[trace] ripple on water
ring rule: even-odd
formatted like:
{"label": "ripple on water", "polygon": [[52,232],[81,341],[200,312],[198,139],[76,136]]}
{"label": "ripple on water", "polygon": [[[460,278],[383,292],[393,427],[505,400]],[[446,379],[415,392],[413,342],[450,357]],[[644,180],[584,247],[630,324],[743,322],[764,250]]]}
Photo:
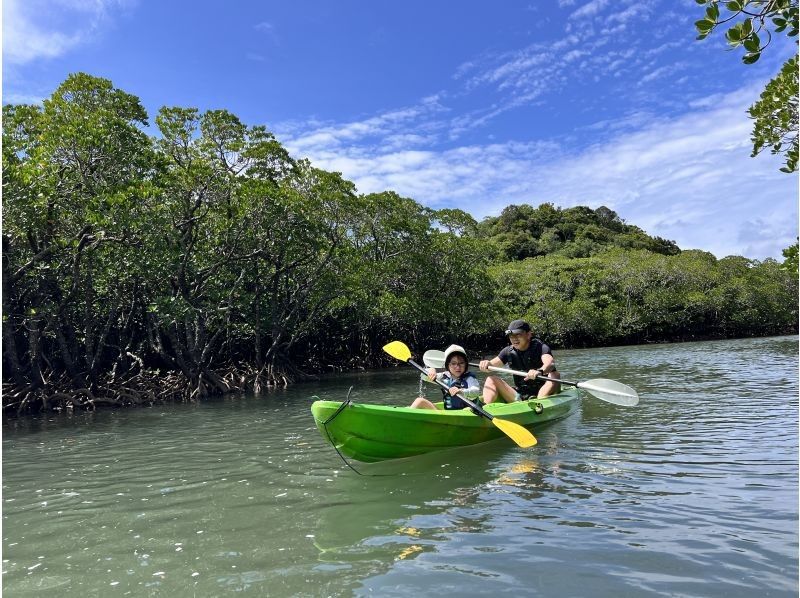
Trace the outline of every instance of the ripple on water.
{"label": "ripple on water", "polygon": [[[773,339],[557,352],[560,366],[568,379],[611,378],[636,387],[643,400],[634,408],[618,408],[587,395],[573,416],[535,431],[540,444],[525,452],[504,440],[388,464],[356,465],[363,477],[348,469],[317,432],[308,414],[312,394],[339,400],[353,384],[356,400],[406,403],[416,391],[417,379],[402,369],[332,379],[315,385],[299,386],[262,397],[79,415],[7,427],[3,436],[3,589],[11,596],[88,596],[123,595],[216,596],[239,591],[270,596],[488,594],[590,595],[797,596],[798,438],[797,339]],[[758,355],[766,367],[752,368],[753,355]]]}

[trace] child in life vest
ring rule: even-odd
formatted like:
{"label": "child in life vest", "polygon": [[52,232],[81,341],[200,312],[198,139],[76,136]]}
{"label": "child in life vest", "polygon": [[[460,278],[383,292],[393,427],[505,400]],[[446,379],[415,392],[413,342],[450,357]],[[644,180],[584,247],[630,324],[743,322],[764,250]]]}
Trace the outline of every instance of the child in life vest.
{"label": "child in life vest", "polygon": [[[476,376],[469,371],[468,359],[465,351],[461,346],[452,345],[444,352],[444,359],[445,371],[438,374],[434,368],[428,368],[428,380],[433,381],[437,380],[447,386],[447,392],[442,388],[444,409],[448,410],[469,408],[469,406],[457,395],[461,394],[474,402],[478,402],[480,395],[480,384]],[[411,407],[416,408],[437,409],[436,405],[427,399],[420,396],[414,400]]]}

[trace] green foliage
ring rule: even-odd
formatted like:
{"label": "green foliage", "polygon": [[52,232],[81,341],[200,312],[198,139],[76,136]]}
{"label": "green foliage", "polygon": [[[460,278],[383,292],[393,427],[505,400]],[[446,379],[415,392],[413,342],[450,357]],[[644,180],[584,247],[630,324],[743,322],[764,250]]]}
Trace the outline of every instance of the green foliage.
{"label": "green foliage", "polygon": [[779,74],[767,84],[758,101],[749,110],[749,114],[755,121],[752,135],[753,147],[753,157],[765,148],[769,147],[772,154],[786,154],[786,165],[780,170],[789,173],[798,171],[798,61],[796,56],[784,64]]}
{"label": "green foliage", "polygon": [[[140,128],[148,123],[139,99],[114,88],[109,81],[78,73],[67,78],[41,108],[28,106],[4,107],[3,137],[4,233],[3,260],[4,292],[4,358],[11,362],[15,379],[27,372],[34,388],[43,384],[42,363],[48,363],[67,373],[75,384],[87,385],[105,365],[106,352],[123,301],[135,310],[140,260],[136,258],[147,224],[141,217],[148,210],[156,167],[150,140]],[[124,350],[134,316],[129,317],[127,330],[113,340]]]}
{"label": "green foliage", "polygon": [[[796,37],[798,33],[798,0],[696,0],[697,4],[707,7],[704,18],[695,22],[698,35],[697,39],[704,39],[720,25],[729,26],[724,36],[732,48],[742,47],[745,52],[742,59],[745,64],[752,64],[759,59],[762,51],[769,45],[772,36],[771,29],[778,33],[784,32],[790,37]],[[720,6],[724,6],[724,14],[720,10]],[[731,25],[730,23],[739,20]]]}
{"label": "green foliage", "polygon": [[564,209],[545,203],[536,208],[528,205],[506,207],[499,216],[486,218],[478,227],[477,236],[486,241],[496,257],[502,260],[516,260],[545,255],[557,255],[574,258],[591,256],[610,247],[621,247],[631,249],[643,249],[668,255],[680,252],[674,242],[647,235],[638,227],[624,223],[615,212],[603,206],[595,210],[582,206]]}
{"label": "green foliage", "polygon": [[379,343],[396,334],[444,336],[454,329],[468,330],[476,312],[485,312],[492,289],[485,274],[485,251],[472,234],[478,225],[462,210],[433,211],[391,192],[358,196],[351,181],[293,158],[264,126],[247,126],[227,110],[201,112],[191,107],[163,107],[154,119],[160,135],[150,138],[142,130],[148,118],[138,99],[117,89],[107,80],[78,73],[69,77],[42,106],[4,106],[3,132],[4,238],[3,354],[6,375],[27,390],[43,388],[66,374],[73,387],[97,392],[108,378],[133,380],[147,364],[177,374],[184,381],[178,392],[188,399],[238,388],[224,371],[255,372],[252,384],[281,382],[300,373],[297,366],[316,367],[380,360]]}
{"label": "green foliage", "polygon": [[773,260],[758,262],[740,258],[718,260],[706,252],[685,251],[677,255],[664,255],[641,250],[632,251],[615,248],[588,258],[570,259],[558,256],[544,256],[492,267],[489,272],[498,287],[494,329],[501,329],[509,319],[522,316],[530,322],[537,335],[557,346],[590,346],[715,337],[778,334],[796,330],[798,281],[795,275],[789,275]]}
{"label": "green foliage", "polygon": [[[402,338],[417,349],[457,342],[474,348],[497,345],[497,334],[511,318],[526,316],[543,337],[560,347],[714,336],[751,335],[791,331],[797,322],[797,244],[786,250],[784,264],[729,258],[718,261],[706,252],[680,251],[673,242],[649,236],[607,208],[511,205],[498,216],[479,223],[460,209],[432,210],[390,191],[361,195],[341,174],[318,169],[305,160],[295,160],[265,127],[247,125],[227,111],[164,106],[154,119],[160,134],[150,138],[143,130],[149,120],[138,99],[100,78],[78,73],[69,77],[41,107],[22,105],[3,108],[3,376],[16,389],[3,397],[57,396],[130,397],[148,375],[159,392],[188,399],[286,381],[308,371],[381,364],[383,343]],[[153,371],[172,377],[165,384]]]}
{"label": "green foliage", "polygon": [[781,251],[784,258],[783,269],[796,275],[800,274],[800,269],[798,259],[798,242]]}
{"label": "green foliage", "polygon": [[[798,37],[798,0],[696,0],[697,3],[706,7],[705,17],[695,23],[699,39],[705,39],[717,27],[723,25],[728,26],[725,36],[731,49],[744,48],[742,59],[745,64],[754,64],[772,41],[773,33],[784,33],[790,37]],[[768,83],[759,100],[748,111],[754,122],[752,135],[753,147],[752,156],[757,156],[765,147],[770,147],[772,154],[785,154],[787,164],[779,170],[787,173],[798,172],[798,66],[796,53],[784,63],[779,74]],[[724,15],[720,11],[720,5],[724,5]]]}
{"label": "green foliage", "polygon": [[400,336],[413,339],[444,338],[457,332],[472,334],[473,323],[480,320],[490,302],[492,287],[485,273],[486,258],[482,243],[460,233],[475,226],[475,220],[460,210],[432,211],[391,191],[361,196],[355,217],[359,224],[353,231],[350,263],[353,267],[345,280],[341,295],[333,303],[326,329],[340,335],[339,345],[353,353],[353,334],[362,335],[365,353],[358,352],[363,363],[378,351],[381,339]]}

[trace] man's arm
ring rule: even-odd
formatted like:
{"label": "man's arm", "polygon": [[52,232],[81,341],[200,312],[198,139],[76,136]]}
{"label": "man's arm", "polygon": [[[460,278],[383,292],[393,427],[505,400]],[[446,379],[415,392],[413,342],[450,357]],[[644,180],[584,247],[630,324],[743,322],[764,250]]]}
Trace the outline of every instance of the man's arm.
{"label": "man's arm", "polygon": [[537,369],[533,369],[529,370],[525,378],[527,380],[534,380],[539,375],[548,376],[549,373],[556,370],[554,359],[551,354],[546,353],[541,355],[542,366]]}
{"label": "man's arm", "polygon": [[553,371],[557,369],[555,365],[554,357],[550,354],[542,354],[542,374],[546,375]]}
{"label": "man's arm", "polygon": [[489,371],[488,368],[489,366],[496,367],[503,367],[504,364],[498,355],[490,360],[481,360],[478,368],[482,371]]}

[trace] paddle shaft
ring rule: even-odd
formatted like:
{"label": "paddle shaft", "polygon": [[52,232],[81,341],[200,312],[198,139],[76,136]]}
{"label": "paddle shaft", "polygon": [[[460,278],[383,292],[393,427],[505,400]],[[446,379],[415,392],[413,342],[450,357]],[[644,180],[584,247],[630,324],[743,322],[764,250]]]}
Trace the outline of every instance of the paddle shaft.
{"label": "paddle shaft", "polygon": [[[613,380],[595,379],[582,382],[573,382],[537,374],[536,379],[573,386],[586,392],[601,400],[614,404],[624,406],[633,406],[639,403],[638,393],[632,388]],[[440,368],[444,366],[444,355],[441,351],[428,350],[423,357],[426,366]],[[493,366],[488,366],[488,370],[512,374],[518,376],[527,378],[528,372],[509,369]],[[473,366],[480,367],[478,363],[469,363]]]}
{"label": "paddle shaft", "polygon": [[[596,379],[580,382],[572,382],[540,375],[539,379],[552,381],[579,388],[602,400],[616,405],[631,406],[638,404],[639,397],[634,389],[612,380]],[[444,354],[440,351],[428,350],[423,357],[426,366],[440,368],[444,366]],[[527,377],[527,372],[514,370],[489,365],[488,370],[514,374]],[[480,364],[471,363],[476,367]]]}
{"label": "paddle shaft", "polygon": [[[461,393],[457,395],[469,406],[479,414],[489,419],[490,421],[494,419],[492,415],[467,398]],[[427,370],[411,359],[408,359],[407,362],[419,370],[427,375]],[[449,387],[445,384],[437,379],[433,381],[446,391],[449,391]]]}
{"label": "paddle shaft", "polygon": [[[576,387],[591,393],[597,397],[617,404],[627,404],[627,401],[623,403],[618,400],[615,401],[607,397],[598,396],[598,392],[608,395],[613,395],[621,397],[629,397],[634,398],[631,394],[617,390],[605,388],[599,388],[591,384],[591,382],[572,382],[556,378],[552,378],[542,375],[537,375],[536,379],[545,380]],[[527,372],[491,366],[487,366],[489,370],[521,376],[527,376]],[[479,368],[479,364],[471,364],[469,364]],[[636,400],[638,403],[638,396]]]}
{"label": "paddle shaft", "polygon": [[[528,372],[492,366],[488,366],[488,370],[505,373],[526,377]],[[572,386],[579,387],[580,383],[572,382],[567,381],[542,375],[537,375],[536,378],[538,379],[556,382]],[[479,367],[479,364],[475,363],[470,363],[471,366],[475,367]]]}

